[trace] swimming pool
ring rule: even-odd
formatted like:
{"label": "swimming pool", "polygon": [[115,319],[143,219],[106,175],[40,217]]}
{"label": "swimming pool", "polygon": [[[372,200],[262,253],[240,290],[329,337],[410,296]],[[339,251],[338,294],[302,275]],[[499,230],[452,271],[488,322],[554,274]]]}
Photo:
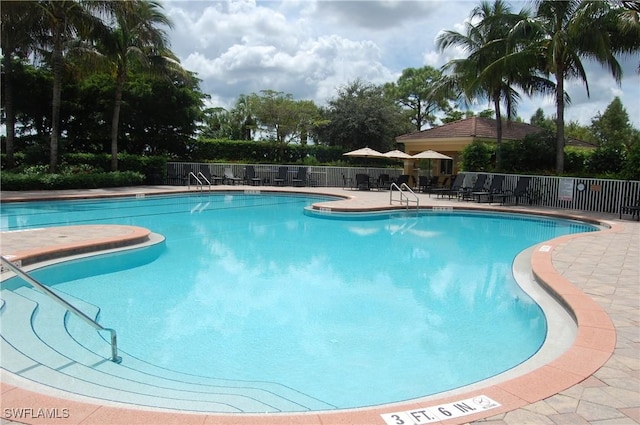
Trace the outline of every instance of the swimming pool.
{"label": "swimming pool", "polygon": [[[328,220],[304,214],[303,208],[323,198],[282,195],[231,194],[3,205],[3,227],[11,229],[82,223],[112,223],[141,225],[167,237],[166,247],[158,260],[127,269],[127,254],[119,258],[126,264],[118,272],[58,283],[55,287],[101,307],[101,323],[119,329],[121,350],[167,369],[228,379],[276,382],[340,408],[371,405],[414,398],[474,382],[513,367],[535,353],[544,340],[546,325],[540,309],[516,285],[510,270],[514,256],[524,248],[559,235],[594,229],[581,223],[519,216],[469,213],[380,214]],[[82,274],[96,265],[90,261],[73,264],[74,273]],[[62,266],[42,273],[42,279],[57,274],[68,276],[69,268]]]}

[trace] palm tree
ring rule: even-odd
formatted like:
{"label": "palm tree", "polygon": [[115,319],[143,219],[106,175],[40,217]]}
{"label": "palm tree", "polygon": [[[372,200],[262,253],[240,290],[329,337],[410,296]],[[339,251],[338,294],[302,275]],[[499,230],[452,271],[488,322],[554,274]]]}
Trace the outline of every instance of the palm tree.
{"label": "palm tree", "polygon": [[120,113],[122,102],[122,97],[128,74],[133,68],[147,70],[153,70],[161,72],[176,65],[179,69],[177,58],[168,49],[168,41],[166,32],[158,26],[172,27],[170,19],[162,13],[162,7],[157,1],[137,0],[129,0],[120,2],[113,2],[113,14],[115,18],[115,26],[98,45],[98,49],[102,54],[109,67],[115,74],[116,84],[111,130],[111,169],[115,172],[118,168],[118,138]]}
{"label": "palm tree", "polygon": [[3,53],[3,87],[5,100],[6,128],[6,140],[5,138],[7,168],[13,168],[15,164],[14,151],[15,129],[15,113],[13,101],[14,97],[13,82],[13,69],[14,61],[24,59],[33,51],[35,44],[33,37],[38,26],[36,20],[35,3],[20,1],[4,1],[1,10],[2,19],[0,23],[0,42]]}
{"label": "palm tree", "polygon": [[533,74],[533,69],[529,62],[520,62],[510,59],[510,54],[517,46],[509,36],[513,25],[526,17],[526,10],[517,15],[512,13],[509,5],[504,0],[495,0],[492,4],[485,0],[474,8],[466,25],[466,34],[446,30],[437,37],[436,44],[441,51],[451,46],[461,46],[468,54],[467,58],[451,60],[442,68],[448,74],[441,86],[455,89],[469,101],[481,98],[487,98],[493,103],[496,119],[496,167],[500,169],[501,163],[502,121],[501,104],[504,102],[508,121],[515,113],[521,96],[515,88],[516,86],[528,92],[541,85],[541,80]]}
{"label": "palm tree", "polygon": [[87,37],[98,28],[104,28],[103,22],[91,12],[105,11],[107,2],[99,1],[50,0],[36,2],[38,9],[38,14],[42,19],[42,26],[40,30],[44,34],[41,43],[45,50],[49,48],[50,60],[53,74],[52,114],[51,119],[50,160],[49,169],[51,173],[56,172],[58,157],[58,144],[60,133],[60,113],[62,80],[65,55],[70,43],[78,38]]}
{"label": "palm tree", "polygon": [[[637,52],[640,48],[640,1],[622,1],[618,9],[615,9],[619,15],[615,21],[616,27],[612,32],[613,40],[612,44],[617,53],[630,54]],[[640,73],[640,63],[638,66],[638,73]]]}
{"label": "palm tree", "polygon": [[556,173],[562,173],[564,169],[564,118],[565,104],[568,99],[565,95],[565,80],[575,78],[582,80],[589,96],[589,87],[582,59],[590,59],[608,67],[615,80],[620,83],[622,75],[622,70],[614,55],[616,47],[611,35],[612,24],[617,18],[609,2],[585,0],[536,0],[535,16],[519,23],[516,28],[526,29],[532,37],[529,51],[541,58],[541,70],[554,76],[556,84],[555,96],[556,104],[557,135],[556,146]]}

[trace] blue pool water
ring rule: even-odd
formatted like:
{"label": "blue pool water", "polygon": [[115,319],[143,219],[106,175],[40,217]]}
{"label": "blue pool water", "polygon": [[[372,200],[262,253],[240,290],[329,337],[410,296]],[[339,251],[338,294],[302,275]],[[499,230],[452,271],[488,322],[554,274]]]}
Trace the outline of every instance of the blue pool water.
{"label": "blue pool water", "polygon": [[165,246],[67,263],[35,272],[38,279],[101,308],[100,323],[118,330],[120,350],[158,366],[187,373],[225,379],[277,382],[340,408],[373,405],[424,396],[478,381],[512,368],[532,356],[544,342],[547,324],[541,309],[514,283],[511,262],[522,249],[561,235],[594,230],[592,225],[527,216],[454,212],[410,214],[396,213],[323,218],[305,213],[303,208],[326,198],[305,196],[230,193],[88,201],[38,202],[2,205],[1,230],[11,230],[75,224],[113,223],[143,226],[166,237]]}

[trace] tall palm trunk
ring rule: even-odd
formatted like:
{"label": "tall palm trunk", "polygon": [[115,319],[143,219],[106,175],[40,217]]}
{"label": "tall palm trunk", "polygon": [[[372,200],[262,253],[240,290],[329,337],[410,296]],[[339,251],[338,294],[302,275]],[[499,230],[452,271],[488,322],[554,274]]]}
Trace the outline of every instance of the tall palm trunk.
{"label": "tall palm trunk", "polygon": [[14,149],[15,131],[15,112],[13,102],[13,86],[12,82],[13,76],[13,60],[9,57],[5,56],[5,67],[4,90],[5,102],[6,124],[6,138],[5,142],[6,150],[6,163],[8,170],[15,167]]}
{"label": "tall palm trunk", "polygon": [[563,173],[564,169],[564,111],[565,107],[564,100],[564,81],[563,74],[559,68],[555,75],[557,84],[556,101],[556,112],[557,120],[556,125],[557,129],[556,150],[556,173],[559,174]]}
{"label": "tall palm trunk", "polygon": [[52,119],[50,145],[50,155],[49,172],[54,173],[57,171],[58,151],[60,128],[61,91],[62,84],[63,62],[62,36],[64,29],[64,19],[58,19],[57,24],[58,27],[54,34],[54,45],[52,54],[53,66],[53,85],[52,108]]}
{"label": "tall palm trunk", "polygon": [[118,75],[115,96],[115,100],[112,119],[111,134],[111,171],[118,171],[118,144],[119,122],[119,117],[121,108],[123,91],[124,87],[125,79],[122,75]]}
{"label": "tall palm trunk", "polygon": [[501,155],[502,147],[502,124],[500,102],[500,95],[498,92],[498,96],[494,96],[494,106],[496,114],[496,171],[501,171],[501,161],[502,153]]}

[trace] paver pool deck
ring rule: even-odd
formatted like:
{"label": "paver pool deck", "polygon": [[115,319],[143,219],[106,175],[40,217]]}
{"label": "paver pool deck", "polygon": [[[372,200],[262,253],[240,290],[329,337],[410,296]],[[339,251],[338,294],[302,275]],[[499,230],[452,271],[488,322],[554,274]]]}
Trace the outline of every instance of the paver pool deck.
{"label": "paver pool deck", "polygon": [[[581,424],[621,425],[640,424],[640,222],[629,220],[619,220],[617,216],[577,211],[491,205],[436,198],[419,194],[421,209],[434,207],[518,211],[577,218],[604,223],[610,228],[600,232],[564,236],[544,243],[545,248],[533,251],[531,262],[535,276],[559,296],[573,313],[578,324],[577,338],[568,351],[550,363],[524,375],[469,392],[444,396],[439,402],[457,401],[478,394],[501,400],[501,407],[484,412],[435,423],[454,424],[521,425],[525,424],[542,425]],[[88,424],[188,424],[385,424],[380,414],[427,407],[424,402],[397,404],[392,407],[378,407],[345,411],[287,415],[283,414],[257,415],[188,414],[109,406],[84,401],[62,400],[44,392],[37,392],[6,382],[7,372],[0,370],[2,398],[0,402],[1,423],[11,423],[5,409],[32,407],[67,408],[73,413],[67,418],[52,419],[33,418],[23,423]],[[5,232],[0,235],[0,253],[28,263],[77,253],[104,249],[137,243],[148,235],[148,230],[130,226],[91,225],[50,228],[25,232]],[[141,194],[175,193],[185,191],[185,187],[158,186],[72,191],[22,192],[0,192],[2,201],[123,196]],[[343,200],[322,203],[319,207],[340,210],[382,209],[389,207],[389,192],[343,190],[339,188],[280,188],[260,187],[259,190],[285,190],[293,192],[319,193],[343,196]],[[213,190],[256,190],[256,187],[216,186]]]}

